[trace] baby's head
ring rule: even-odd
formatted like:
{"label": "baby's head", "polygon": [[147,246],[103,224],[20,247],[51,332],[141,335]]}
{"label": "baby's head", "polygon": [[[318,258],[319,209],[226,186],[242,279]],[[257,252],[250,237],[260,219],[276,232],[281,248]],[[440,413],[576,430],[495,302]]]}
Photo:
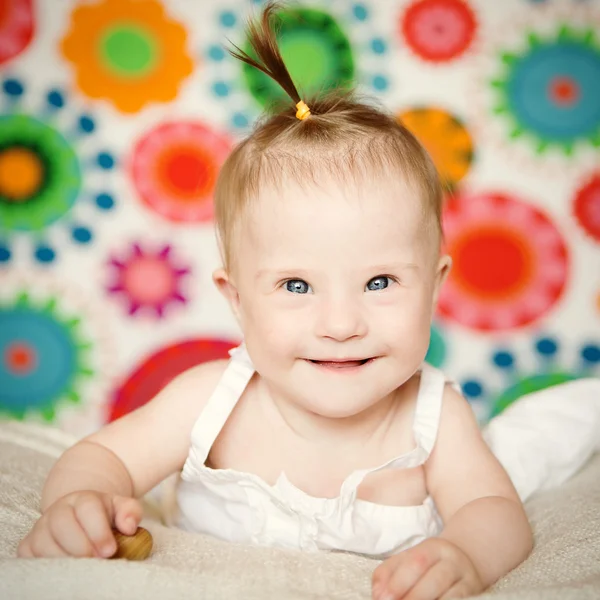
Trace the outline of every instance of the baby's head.
{"label": "baby's head", "polygon": [[215,273],[216,283],[228,299],[240,323],[249,352],[258,371],[276,392],[320,415],[336,417],[356,415],[400,386],[417,370],[427,351],[431,320],[438,292],[449,265],[449,258],[440,256],[442,192],[438,176],[429,156],[412,135],[385,112],[354,99],[351,93],[341,91],[306,101],[310,114],[306,115],[300,97],[280,57],[272,29],[273,5],[267,6],[260,24],[250,25],[249,37],[258,58],[257,62],[240,51],[234,55],[271,75],[290,96],[290,105],[261,124],[231,154],[220,173],[215,196],[217,229],[224,267]]}

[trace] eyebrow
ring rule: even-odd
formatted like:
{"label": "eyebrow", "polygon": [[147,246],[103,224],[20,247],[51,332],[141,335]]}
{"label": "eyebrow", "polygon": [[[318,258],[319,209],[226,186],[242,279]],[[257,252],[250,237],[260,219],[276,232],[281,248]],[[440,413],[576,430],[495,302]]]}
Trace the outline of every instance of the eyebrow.
{"label": "eyebrow", "polygon": [[402,262],[398,263],[384,263],[367,268],[370,270],[381,272],[397,271],[406,270],[419,270],[419,266],[414,263],[407,263]]}
{"label": "eyebrow", "polygon": [[[273,269],[267,268],[258,270],[255,277],[257,280],[267,276],[278,278],[295,277],[305,279],[310,276],[310,272],[305,269],[287,268],[282,269],[278,268]],[[419,266],[413,263],[403,263],[384,263],[367,267],[363,270],[378,274],[382,274],[407,270],[419,271]]]}
{"label": "eyebrow", "polygon": [[309,272],[304,269],[287,268],[283,269],[276,269],[264,268],[257,271],[255,279],[259,279],[267,276],[274,277],[278,279],[281,278],[290,277],[305,278],[309,276]]}

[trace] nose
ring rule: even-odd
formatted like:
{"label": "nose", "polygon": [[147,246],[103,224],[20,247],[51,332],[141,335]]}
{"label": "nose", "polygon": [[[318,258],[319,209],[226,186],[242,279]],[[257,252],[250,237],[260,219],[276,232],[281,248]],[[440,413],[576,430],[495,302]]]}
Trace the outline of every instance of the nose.
{"label": "nose", "polygon": [[346,299],[335,301],[331,300],[324,302],[320,308],[317,324],[317,336],[332,339],[336,341],[345,341],[352,338],[359,338],[364,337],[367,332],[367,324],[363,310],[359,302],[353,302]]}

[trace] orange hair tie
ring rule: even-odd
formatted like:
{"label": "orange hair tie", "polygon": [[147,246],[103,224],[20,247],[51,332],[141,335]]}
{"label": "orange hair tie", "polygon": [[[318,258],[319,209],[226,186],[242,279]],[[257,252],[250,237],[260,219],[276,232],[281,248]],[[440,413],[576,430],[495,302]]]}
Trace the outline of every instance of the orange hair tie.
{"label": "orange hair tie", "polygon": [[296,111],[296,116],[299,120],[303,120],[307,118],[311,115],[310,109],[309,108],[305,102],[301,100],[301,101],[296,104],[297,112]]}

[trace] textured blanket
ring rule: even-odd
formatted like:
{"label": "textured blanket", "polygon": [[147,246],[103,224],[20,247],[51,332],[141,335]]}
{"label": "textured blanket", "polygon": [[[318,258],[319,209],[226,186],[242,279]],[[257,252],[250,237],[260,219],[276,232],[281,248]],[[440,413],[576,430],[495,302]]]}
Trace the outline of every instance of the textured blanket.
{"label": "textured blanket", "polygon": [[[138,563],[89,559],[21,560],[14,558],[17,545],[39,515],[40,492],[45,478],[55,459],[73,441],[62,433],[29,425],[6,422],[0,424],[0,599],[5,600],[78,600],[131,599],[158,600],[203,598],[211,599],[370,600],[370,575],[377,563],[365,558],[338,553],[314,554],[233,545],[166,527],[150,518],[143,523],[153,534],[156,546],[148,561]],[[495,600],[596,600],[600,597],[600,454],[596,454],[574,478],[554,490],[536,494],[525,504],[535,532],[535,549],[530,558],[479,598]]]}

